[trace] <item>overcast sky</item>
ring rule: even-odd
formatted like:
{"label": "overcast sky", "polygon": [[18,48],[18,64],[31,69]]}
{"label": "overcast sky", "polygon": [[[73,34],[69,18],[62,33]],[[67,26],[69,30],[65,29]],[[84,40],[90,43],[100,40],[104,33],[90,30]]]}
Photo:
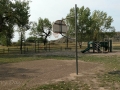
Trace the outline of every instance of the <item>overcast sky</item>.
{"label": "overcast sky", "polygon": [[[79,8],[83,6],[86,7],[90,8],[91,12],[91,14],[94,10],[98,10],[106,12],[108,16],[112,16],[112,17],[114,21],[112,24],[112,26],[114,26],[116,30],[116,31],[120,31],[120,24],[119,26],[120,20],[120,0],[31,0],[32,2],[30,4],[30,12],[31,16],[30,17],[30,21],[35,21],[37,22],[40,16],[42,18],[47,18],[52,22],[57,21],[55,20],[59,20],[66,17],[66,15],[71,11],[69,11],[73,6],[74,8],[76,3],[77,4],[77,8],[78,6]],[[18,35],[14,34],[16,35],[14,39],[14,41],[16,40]]]}

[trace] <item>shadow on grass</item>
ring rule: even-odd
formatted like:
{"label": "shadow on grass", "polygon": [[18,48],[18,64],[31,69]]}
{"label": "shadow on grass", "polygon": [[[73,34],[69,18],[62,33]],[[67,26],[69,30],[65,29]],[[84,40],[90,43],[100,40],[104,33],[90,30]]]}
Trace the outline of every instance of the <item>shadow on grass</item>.
{"label": "shadow on grass", "polygon": [[31,73],[36,73],[37,71],[38,70],[34,71],[36,70],[32,70],[24,68],[19,68],[13,67],[9,64],[6,65],[6,64],[2,65],[0,67],[0,80],[10,80],[14,78],[25,79],[31,78],[33,77],[28,74]]}
{"label": "shadow on grass", "polygon": [[5,55],[0,55],[0,58],[14,58],[27,57],[31,57],[32,54],[28,55],[30,54],[3,54]]}
{"label": "shadow on grass", "polygon": [[108,72],[108,74],[115,75],[120,75],[120,70],[118,70],[114,71]]}

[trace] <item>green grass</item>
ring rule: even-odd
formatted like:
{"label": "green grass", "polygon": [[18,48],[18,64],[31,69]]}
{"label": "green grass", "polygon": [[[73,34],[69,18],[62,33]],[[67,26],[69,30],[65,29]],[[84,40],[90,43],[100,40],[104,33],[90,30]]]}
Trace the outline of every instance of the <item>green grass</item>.
{"label": "green grass", "polygon": [[63,60],[67,60],[65,59],[69,60],[73,60],[75,58],[71,57],[69,57],[65,56],[67,57],[63,56],[49,56],[45,57],[47,56],[32,55],[23,55],[19,54],[21,55],[0,55],[0,64],[13,63],[27,61],[40,60],[50,59]]}
{"label": "green grass", "polygon": [[79,82],[73,81],[68,81],[64,82],[66,81],[62,81],[54,84],[50,84],[42,85],[36,88],[32,88],[31,90],[92,90],[89,88],[91,87],[87,85],[87,84]]}
{"label": "green grass", "polygon": [[120,50],[120,46],[115,46],[114,45],[113,50]]}
{"label": "green grass", "polygon": [[119,87],[120,83],[120,74],[115,74],[105,73],[107,74],[100,75],[98,76],[100,84],[98,85],[101,87],[109,87],[110,89],[111,90],[120,90],[120,85]]}
{"label": "green grass", "polygon": [[97,56],[92,56],[94,55],[90,56],[91,55],[87,56],[81,56],[81,58],[80,59],[87,62],[94,62],[102,64],[104,64],[105,68],[105,73],[101,74],[98,74],[97,77],[99,81],[100,82],[99,87],[105,87],[106,89],[106,87],[110,89],[108,90],[120,90],[120,86],[119,88],[120,82],[120,56],[115,55],[107,56],[103,56],[105,55],[101,56],[102,55]]}
{"label": "green grass", "polygon": [[78,88],[80,88],[77,83],[73,82],[75,83],[71,82],[66,82],[62,81],[54,84],[43,85],[39,87],[31,89],[32,90],[81,90]]}
{"label": "green grass", "polygon": [[110,56],[108,55],[107,55],[103,56],[105,55],[100,55],[96,56],[95,54],[95,56],[93,55],[89,56],[91,55],[84,55],[80,57],[80,61],[81,60],[88,62],[93,62],[102,63],[106,65],[107,67],[113,69],[111,68],[115,69],[113,68],[120,69],[120,56],[115,55],[111,55]]}

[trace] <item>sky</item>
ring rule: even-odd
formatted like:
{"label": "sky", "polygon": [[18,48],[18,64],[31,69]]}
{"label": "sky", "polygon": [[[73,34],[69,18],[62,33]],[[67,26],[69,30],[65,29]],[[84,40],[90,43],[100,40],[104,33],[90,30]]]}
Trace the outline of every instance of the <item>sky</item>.
{"label": "sky", "polygon": [[[120,31],[120,24],[119,26],[120,18],[120,0],[30,0],[33,2],[30,2],[30,13],[31,15],[29,19],[31,20],[29,21],[33,21],[37,22],[40,17],[44,19],[44,18],[48,18],[51,22],[55,22],[57,20],[62,20],[60,19],[65,18],[70,11],[71,8],[75,7],[75,4],[77,4],[77,7],[81,8],[83,5],[86,9],[86,7],[90,8],[91,12],[91,13],[95,10],[99,10],[107,13],[107,15],[112,17],[114,21],[113,20],[112,26],[114,26],[116,30],[116,31]],[[17,41],[19,37],[19,36],[17,32],[13,35],[15,35],[13,39],[13,41]],[[27,31],[26,34],[26,38],[29,37],[29,31]],[[56,39],[52,35],[50,39]],[[57,37],[61,37],[60,35]]]}

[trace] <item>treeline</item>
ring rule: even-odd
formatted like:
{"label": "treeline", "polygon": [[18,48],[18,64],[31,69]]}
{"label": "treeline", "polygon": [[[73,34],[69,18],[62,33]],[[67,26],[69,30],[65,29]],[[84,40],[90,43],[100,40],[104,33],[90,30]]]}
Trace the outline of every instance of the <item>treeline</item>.
{"label": "treeline", "polygon": [[11,45],[11,40],[14,36],[14,34],[15,30],[13,29],[17,28],[16,30],[20,32],[22,34],[27,30],[29,29],[29,22],[30,12],[29,12],[30,10],[29,3],[31,1],[27,0],[0,0],[0,43],[4,45],[8,45],[7,46]]}
{"label": "treeline", "polygon": [[[30,9],[29,5],[30,1],[28,0],[6,0],[0,0],[0,43],[3,45],[11,45],[11,41],[14,36],[14,33],[16,29],[19,33],[20,37],[19,41],[21,49],[22,49],[22,43],[26,41],[31,41],[25,38],[25,32],[26,30],[30,30],[30,37],[34,37],[31,40],[35,42],[39,40],[38,38],[42,38],[44,45],[47,43],[47,39],[51,34],[52,28],[52,24],[48,18],[44,18],[44,19],[40,17],[39,18],[37,22],[35,21],[29,21],[30,13]],[[83,6],[79,8],[77,8],[77,22],[78,38],[78,42],[82,43],[84,41],[98,41],[103,39],[104,38],[110,38],[114,36],[115,34],[115,29],[113,25],[112,27],[112,22],[114,21],[112,17],[107,15],[107,13],[102,11],[96,10],[92,12],[91,11],[88,7],[86,8]],[[74,19],[75,13],[74,15],[75,9],[73,8],[71,8],[69,12],[66,16],[64,20],[68,27],[68,31],[66,34],[66,36],[73,38],[75,35],[75,17]]]}
{"label": "treeline", "polygon": [[[102,11],[96,10],[92,12],[91,11],[88,7],[86,9],[83,5],[80,9],[78,6],[77,11],[77,23],[78,27],[77,25],[78,35],[78,43],[79,41],[81,45],[83,41],[99,41],[105,39],[103,38],[108,38],[113,37],[115,33],[115,29],[113,25],[112,27],[112,22],[114,21],[112,17],[107,15],[107,13]],[[68,35],[69,37],[70,35],[74,37],[75,33],[74,35],[75,30],[74,32],[75,25],[74,22],[75,22],[75,18],[72,18],[72,16],[74,16],[75,9],[73,7],[72,9],[71,7],[70,12],[66,17],[66,21],[69,26]]]}

